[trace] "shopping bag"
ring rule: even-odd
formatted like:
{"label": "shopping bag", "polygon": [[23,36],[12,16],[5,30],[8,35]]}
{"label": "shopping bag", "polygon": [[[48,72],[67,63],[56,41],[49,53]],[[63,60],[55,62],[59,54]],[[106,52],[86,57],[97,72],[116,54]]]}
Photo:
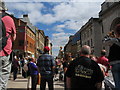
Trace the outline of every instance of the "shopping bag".
{"label": "shopping bag", "polygon": [[37,84],[40,85],[41,81],[41,76],[39,72],[38,76],[38,80]]}

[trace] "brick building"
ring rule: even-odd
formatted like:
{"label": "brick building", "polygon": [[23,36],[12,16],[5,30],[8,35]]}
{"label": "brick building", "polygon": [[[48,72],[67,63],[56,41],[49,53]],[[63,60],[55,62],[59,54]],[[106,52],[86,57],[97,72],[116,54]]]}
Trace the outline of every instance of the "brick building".
{"label": "brick building", "polygon": [[15,18],[13,15],[13,19],[14,19],[17,32],[16,39],[14,42],[13,48],[13,52],[18,56],[20,57],[24,57],[28,56],[35,57],[35,30],[36,28],[30,24],[29,20],[28,15],[23,15],[23,18]]}

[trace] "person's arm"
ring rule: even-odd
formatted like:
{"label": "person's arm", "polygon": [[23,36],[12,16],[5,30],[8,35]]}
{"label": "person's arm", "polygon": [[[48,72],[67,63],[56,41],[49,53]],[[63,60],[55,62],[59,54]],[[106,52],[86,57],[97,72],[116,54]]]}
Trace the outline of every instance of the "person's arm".
{"label": "person's arm", "polygon": [[64,72],[68,71],[67,70],[67,67],[64,67]]}
{"label": "person's arm", "polygon": [[119,41],[115,38],[112,38],[108,36],[109,37],[106,37],[102,40],[103,44],[103,45],[107,45],[108,46],[113,44],[114,43],[115,43]]}
{"label": "person's arm", "polygon": [[74,69],[75,65],[74,67],[75,63],[74,65],[73,60],[69,65],[66,71],[66,86],[68,90],[72,88],[71,85],[72,84],[71,80],[74,75],[75,71],[74,73]]}
{"label": "person's arm", "polygon": [[16,29],[15,24],[13,19],[11,17],[11,21],[12,25],[11,23],[12,35],[12,40],[13,42],[16,38]]}
{"label": "person's arm", "polygon": [[52,69],[53,75],[55,72],[55,68],[56,64],[54,58],[55,57],[51,57],[52,63]]}
{"label": "person's arm", "polygon": [[66,73],[67,69],[68,69],[68,65],[66,61],[65,63],[64,61],[63,66],[64,73]]}
{"label": "person's arm", "polygon": [[12,38],[13,42],[16,38],[16,34],[17,33],[13,34]]}
{"label": "person's arm", "polygon": [[69,90],[71,87],[71,78],[67,77],[66,78],[66,86]]}
{"label": "person's arm", "polygon": [[102,86],[102,82],[98,82],[100,83],[96,83],[95,85],[97,88],[97,90],[101,90]]}

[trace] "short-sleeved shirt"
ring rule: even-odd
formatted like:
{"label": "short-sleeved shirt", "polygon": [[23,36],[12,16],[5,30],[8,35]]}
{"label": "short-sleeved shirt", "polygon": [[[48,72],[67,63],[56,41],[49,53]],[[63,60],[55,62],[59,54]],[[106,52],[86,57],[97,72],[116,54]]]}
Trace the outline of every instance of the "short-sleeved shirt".
{"label": "short-sleeved shirt", "polygon": [[79,89],[83,90],[83,88],[89,88],[87,89],[91,88],[91,90],[94,90],[96,88],[95,85],[97,83],[103,81],[101,80],[105,80],[104,79],[103,73],[102,73],[100,68],[96,62],[86,57],[82,56],[76,59],[71,62],[66,73],[66,76],[70,78],[71,78],[71,89],[73,89],[77,88],[77,90],[81,90]]}
{"label": "short-sleeved shirt", "polygon": [[109,67],[109,63],[108,59],[104,56],[102,56],[98,58],[97,63],[99,63],[107,67]]}
{"label": "short-sleeved shirt", "polygon": [[45,77],[49,76],[53,76],[53,71],[52,67],[55,66],[55,62],[54,57],[48,54],[44,54],[40,56],[37,61],[37,65],[39,69],[41,76],[47,76]]}
{"label": "short-sleeved shirt", "polygon": [[[15,25],[13,19],[9,16],[4,16],[2,19],[2,20],[4,23],[6,30],[6,35],[7,37],[10,33],[12,35],[16,33],[16,30]],[[4,48],[4,50],[0,51],[0,56],[5,56],[10,55],[10,54],[12,51],[12,38],[10,37],[9,39],[8,37],[7,44]]]}

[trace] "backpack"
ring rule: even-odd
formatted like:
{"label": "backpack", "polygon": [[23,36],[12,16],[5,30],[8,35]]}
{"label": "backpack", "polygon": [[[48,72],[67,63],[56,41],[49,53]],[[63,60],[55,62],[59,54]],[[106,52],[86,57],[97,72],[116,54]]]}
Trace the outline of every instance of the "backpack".
{"label": "backpack", "polygon": [[0,15],[0,51],[3,50],[4,47],[6,46],[8,38],[10,37],[8,36],[7,38],[6,33],[6,29],[4,24],[2,20],[3,17],[7,15],[3,13],[1,14]]}

